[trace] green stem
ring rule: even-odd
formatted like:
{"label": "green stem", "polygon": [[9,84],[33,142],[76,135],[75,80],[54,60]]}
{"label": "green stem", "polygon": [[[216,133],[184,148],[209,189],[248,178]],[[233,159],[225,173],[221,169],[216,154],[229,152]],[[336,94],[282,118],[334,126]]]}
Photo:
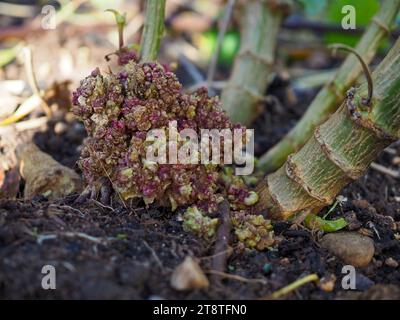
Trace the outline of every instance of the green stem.
{"label": "green stem", "polygon": [[257,115],[257,105],[262,101],[265,90],[272,79],[271,75],[278,31],[285,12],[288,10],[288,1],[281,0],[275,1],[249,0],[243,8],[243,14],[241,22],[241,43],[240,48],[235,60],[232,72],[227,85],[223,91],[221,96],[222,106],[227,112],[233,122],[239,122],[248,126]]}
{"label": "green stem", "polygon": [[[333,80],[324,86],[315,98],[303,116],[297,124],[283,139],[260,158],[258,164],[258,169],[267,172],[272,172],[279,168],[285,161],[288,155],[296,151],[305,144],[317,125],[323,123],[336,109],[344,98],[344,94],[356,80],[362,70],[362,67],[355,56],[349,55],[343,63],[333,78]],[[388,33],[391,26],[395,20],[400,7],[400,0],[385,0],[380,9],[363,35],[355,49],[362,57],[367,64],[371,62],[382,40]]]}
{"label": "green stem", "polygon": [[365,110],[364,99],[368,91],[368,86],[366,82],[359,87],[348,92],[348,96],[337,111],[324,123],[315,129],[313,134],[305,145],[296,153],[289,156],[285,164],[279,170],[265,178],[258,188],[260,199],[257,210],[267,210],[271,218],[278,219],[286,219],[299,212],[304,211],[315,213],[325,206],[331,204],[337,195],[346,185],[362,176],[372,162],[384,148],[394,141],[400,138],[400,37],[394,46],[372,75],[375,86],[373,99],[369,107]]}
{"label": "green stem", "polygon": [[115,17],[117,25],[118,30],[119,42],[119,50],[121,50],[123,48],[124,44],[123,33],[126,22],[126,13],[122,14],[120,14],[117,10],[113,9],[107,9],[106,11],[113,13]]}
{"label": "green stem", "polygon": [[147,0],[146,2],[144,27],[141,39],[140,48],[140,56],[142,62],[152,61],[156,60],[164,30],[165,4],[166,0]]}

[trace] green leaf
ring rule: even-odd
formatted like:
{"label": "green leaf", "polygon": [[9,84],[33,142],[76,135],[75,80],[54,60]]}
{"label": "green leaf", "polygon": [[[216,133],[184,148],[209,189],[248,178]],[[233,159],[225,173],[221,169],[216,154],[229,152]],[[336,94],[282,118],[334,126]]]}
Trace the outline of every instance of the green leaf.
{"label": "green leaf", "polygon": [[335,232],[347,226],[347,223],[344,218],[340,218],[335,220],[326,220],[313,214],[309,214],[304,221],[307,228],[312,229],[316,229],[321,230],[325,232]]}
{"label": "green leaf", "polygon": [[[240,42],[240,37],[238,31],[228,31],[224,36],[222,43],[221,48],[220,54],[218,58],[218,62],[225,65],[230,65],[233,61],[236,54],[239,48]],[[204,57],[210,58],[216,48],[218,34],[216,30],[208,31],[202,34],[199,43],[199,47]]]}
{"label": "green leaf", "polygon": [[126,13],[122,14],[120,14],[117,10],[113,9],[107,9],[106,12],[110,12],[114,14],[115,16],[116,22],[119,27],[121,26],[124,27],[126,22]]}
{"label": "green leaf", "polygon": [[238,32],[227,32],[224,37],[222,44],[220,55],[219,59],[221,63],[226,64],[231,64],[239,48],[240,41]]}

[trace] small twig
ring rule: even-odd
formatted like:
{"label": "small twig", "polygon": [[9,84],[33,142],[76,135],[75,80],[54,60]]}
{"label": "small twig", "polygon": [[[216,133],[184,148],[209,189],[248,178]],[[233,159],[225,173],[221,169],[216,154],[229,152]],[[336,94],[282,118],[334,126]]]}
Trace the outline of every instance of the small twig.
{"label": "small twig", "polygon": [[24,56],[24,61],[26,73],[27,79],[28,77],[28,82],[32,90],[40,99],[42,103],[43,110],[49,118],[50,116],[51,118],[52,113],[50,108],[43,96],[43,91],[41,91],[38,85],[34,70],[33,64],[32,51],[29,47],[25,47],[23,48]]}
{"label": "small twig", "polygon": [[95,203],[97,205],[103,208],[108,209],[112,211],[115,211],[115,209],[110,206],[108,206],[100,202],[95,199],[91,199],[91,201]]}
{"label": "small twig", "polygon": [[268,282],[267,281],[263,279],[249,279],[238,275],[230,274],[225,272],[221,272],[216,270],[207,270],[206,273],[215,275],[223,277],[229,279],[236,280],[241,282],[250,283],[260,283],[264,285]]}
{"label": "small twig", "polygon": [[260,300],[263,300],[278,299],[282,297],[287,295],[293,291],[306,284],[310,282],[317,281],[319,281],[319,278],[317,274],[312,274],[299,279],[292,283],[274,292],[270,295],[260,298]]}
{"label": "small twig", "polygon": [[386,175],[388,175],[394,178],[400,178],[400,172],[397,171],[383,166],[377,163],[373,162],[374,163],[371,163],[370,167],[375,170]]}
{"label": "small twig", "polygon": [[334,44],[329,46],[330,49],[331,47],[334,51],[334,53],[339,49],[347,51],[354,54],[357,57],[361,64],[368,83],[368,97],[365,99],[364,104],[368,106],[371,102],[373,95],[373,82],[371,72],[367,64],[364,60],[362,56],[354,49],[353,48],[343,44]]}
{"label": "small twig", "polygon": [[226,254],[229,255],[233,252],[233,248],[231,247],[227,248],[227,249],[216,254],[215,254],[208,256],[204,256],[197,259],[199,260],[205,260],[212,259],[217,256],[220,255]]}
{"label": "small twig", "polygon": [[229,23],[236,0],[229,0],[225,7],[223,16],[221,20],[219,25],[219,29],[216,46],[215,51],[211,59],[210,64],[207,75],[207,79],[208,87],[210,87],[210,85],[213,80],[215,72],[218,59],[221,49],[223,40]]}
{"label": "small twig", "polygon": [[[228,257],[228,251],[230,239],[231,226],[230,207],[229,203],[226,199],[219,205],[220,219],[221,222],[217,232],[214,253],[214,257],[212,261],[212,270],[223,272],[226,268],[226,264]],[[224,254],[218,254],[222,252]]]}
{"label": "small twig", "polygon": [[375,224],[371,221],[367,222],[366,226],[374,231],[377,236],[380,241],[381,239],[380,234],[376,227],[375,228]]}
{"label": "small twig", "polygon": [[85,216],[80,210],[67,205],[58,205],[50,204],[49,207],[54,207],[62,209],[68,209],[73,211],[79,213],[81,217],[85,217]]}
{"label": "small twig", "polygon": [[60,234],[69,237],[77,237],[88,240],[97,244],[101,244],[107,241],[104,239],[103,239],[88,235],[88,234],[81,232],[66,232]]}
{"label": "small twig", "polygon": [[160,268],[163,268],[163,265],[161,261],[152,247],[144,240],[143,241],[143,242],[146,247],[151,253],[153,257],[156,261]]}
{"label": "small twig", "polygon": [[55,234],[47,234],[45,235],[40,235],[38,236],[36,242],[37,240],[37,244],[42,245],[43,242],[49,240],[53,240],[57,238],[57,235]]}
{"label": "small twig", "polygon": [[337,206],[339,202],[338,200],[335,200],[335,202],[330,208],[327,213],[323,216],[323,219],[326,219],[329,215],[329,214],[333,212]]}

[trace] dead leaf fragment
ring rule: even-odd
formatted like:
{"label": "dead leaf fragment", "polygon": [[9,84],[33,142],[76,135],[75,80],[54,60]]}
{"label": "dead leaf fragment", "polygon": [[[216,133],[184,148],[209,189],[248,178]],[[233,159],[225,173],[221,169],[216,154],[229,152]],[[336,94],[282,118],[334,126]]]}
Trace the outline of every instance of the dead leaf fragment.
{"label": "dead leaf fragment", "polygon": [[196,261],[191,257],[187,256],[183,262],[175,269],[171,277],[171,286],[175,289],[180,291],[184,290],[188,290],[206,288],[209,286],[209,282],[207,278],[202,270]]}
{"label": "dead leaf fragment", "polygon": [[39,150],[37,146],[32,142],[22,144],[17,147],[17,156],[20,163],[20,172],[25,182],[24,198],[30,199],[37,195],[45,195],[49,200],[57,199],[72,193],[81,191],[82,187],[82,181],[78,174],[71,169],[60,164],[47,154]]}

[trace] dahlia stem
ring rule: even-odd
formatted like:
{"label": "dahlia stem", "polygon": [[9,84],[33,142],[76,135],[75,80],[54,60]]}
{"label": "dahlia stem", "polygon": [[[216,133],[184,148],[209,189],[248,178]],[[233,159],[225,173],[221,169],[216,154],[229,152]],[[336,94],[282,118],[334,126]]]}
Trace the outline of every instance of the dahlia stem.
{"label": "dahlia stem", "polygon": [[275,1],[250,0],[243,6],[243,14],[241,22],[241,43],[240,48],[235,60],[232,72],[227,85],[223,91],[221,96],[222,106],[227,112],[233,122],[239,122],[248,126],[257,115],[257,105],[262,101],[264,93],[272,78],[271,74],[278,31],[286,10],[288,9],[288,1],[281,0]]}
{"label": "dahlia stem", "polygon": [[153,61],[156,60],[164,30],[165,4],[166,0],[146,0],[145,17],[144,27],[143,32],[141,38],[140,48],[140,52],[141,62]]}
{"label": "dahlia stem", "polygon": [[374,86],[374,95],[369,106],[365,106],[365,99],[368,95],[368,86],[365,81],[360,87],[348,91],[347,97],[336,112],[324,123],[315,129],[313,134],[305,145],[296,153],[289,156],[286,162],[279,170],[265,178],[258,187],[260,199],[257,210],[261,211],[268,210],[268,215],[274,219],[287,219],[296,213],[304,211],[315,213],[325,206],[331,204],[339,192],[348,184],[363,175],[371,163],[386,146],[400,138],[400,37],[372,75]]}
{"label": "dahlia stem", "polygon": [[[315,98],[303,116],[293,129],[277,144],[260,158],[258,164],[258,169],[264,172],[272,172],[279,168],[286,160],[288,155],[296,151],[305,144],[314,131],[315,127],[324,122],[337,108],[343,100],[345,93],[358,77],[362,69],[360,64],[355,56],[349,55],[345,60],[331,81],[324,86]],[[400,8],[400,0],[385,0],[382,5],[378,13],[373,17],[372,21],[364,33],[355,49],[362,57],[367,64],[371,62],[382,40],[388,34]]]}

